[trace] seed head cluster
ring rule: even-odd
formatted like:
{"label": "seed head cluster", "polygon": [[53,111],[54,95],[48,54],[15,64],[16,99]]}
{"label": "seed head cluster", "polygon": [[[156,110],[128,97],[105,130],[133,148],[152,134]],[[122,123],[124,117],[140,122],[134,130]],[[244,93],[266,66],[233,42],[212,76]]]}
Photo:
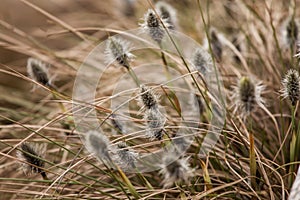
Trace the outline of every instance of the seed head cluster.
{"label": "seed head cluster", "polygon": [[89,151],[91,153],[97,158],[102,161],[107,160],[107,161],[111,161],[110,154],[109,156],[110,146],[109,139],[103,134],[97,131],[93,130],[87,132],[85,142],[86,147]]}
{"label": "seed head cluster", "polygon": [[145,113],[144,114],[144,119],[146,122],[146,136],[151,139],[156,139],[161,140],[163,136],[163,130],[166,119],[163,114],[159,111],[158,102],[158,98],[150,88],[144,85],[140,85],[140,99],[143,105],[146,109]]}
{"label": "seed head cluster", "polygon": [[300,169],[299,167],[298,172],[296,178],[291,189],[291,190],[288,200],[296,200],[300,199]]}
{"label": "seed head cluster", "polygon": [[44,177],[47,175],[43,169],[45,165],[44,158],[46,151],[46,145],[44,144],[28,143],[26,142],[21,144],[20,148],[21,150],[17,152],[17,157],[22,161],[21,165],[23,170],[26,175],[28,175],[32,173],[39,173]]}
{"label": "seed head cluster", "polygon": [[27,71],[29,76],[35,81],[45,86],[51,86],[49,78],[47,65],[43,62],[37,59],[33,58],[29,58],[27,62]]}
{"label": "seed head cluster", "polygon": [[281,90],[281,95],[285,98],[289,98],[292,104],[292,105],[296,105],[296,104],[300,97],[300,79],[299,74],[296,70],[290,69],[287,73],[282,81],[282,84],[283,86]]}
{"label": "seed head cluster", "polygon": [[157,108],[153,108],[155,109],[150,109],[146,111],[144,118],[147,124],[146,132],[146,136],[153,140],[154,139],[156,139],[161,140],[163,136],[164,125],[166,120],[165,118],[160,112]]}
{"label": "seed head cluster", "polygon": [[[163,26],[161,23],[160,19],[156,16],[155,12],[151,9],[150,8],[144,16],[144,21],[140,26],[148,33],[151,38],[159,44],[161,44],[162,41],[165,35],[165,31]],[[167,28],[171,27],[170,26],[166,20],[167,19],[163,18],[161,19],[166,27]]]}
{"label": "seed head cluster", "polygon": [[124,142],[121,142],[117,144],[116,152],[115,156],[113,158],[114,162],[124,170],[131,170],[136,167],[136,163],[138,156],[138,154],[129,148]]}
{"label": "seed head cluster", "polygon": [[288,17],[283,23],[281,27],[281,39],[280,41],[282,45],[282,47],[286,49],[291,47],[295,48],[297,43],[300,39],[300,18]]}
{"label": "seed head cluster", "polygon": [[238,111],[240,111],[243,118],[247,117],[250,113],[254,112],[257,107],[262,107],[264,102],[264,101],[261,96],[262,91],[264,90],[264,86],[259,82],[255,82],[248,77],[242,77],[239,81],[237,87],[235,87],[234,93],[233,98],[234,96],[234,107],[235,105],[234,114]]}
{"label": "seed head cluster", "polygon": [[298,24],[295,20],[296,19],[290,19],[288,23],[286,28],[287,36],[287,40],[290,45],[294,45],[299,38],[298,39],[299,31],[300,31],[299,28],[300,28]]}
{"label": "seed head cluster", "polygon": [[169,25],[169,28],[172,29],[176,29],[177,24],[177,20],[176,11],[172,6],[165,2],[161,1],[160,1],[155,4],[155,7],[158,12],[160,17],[166,21]]}
{"label": "seed head cluster", "polygon": [[148,87],[144,85],[141,85],[140,88],[140,99],[142,103],[147,109],[156,108],[158,107],[158,99],[157,95],[155,95],[151,88]]}
{"label": "seed head cluster", "polygon": [[134,55],[130,53],[130,46],[129,42],[126,41],[119,38],[116,38],[110,37],[107,42],[107,44],[105,52],[107,58],[107,62],[110,63],[110,62],[115,61],[120,65],[126,68],[128,68],[130,67],[130,63],[132,60],[134,56]]}
{"label": "seed head cluster", "polygon": [[163,160],[160,172],[163,175],[164,179],[162,182],[164,188],[168,188],[172,186],[174,184],[181,181],[188,183],[189,179],[193,176],[194,172],[194,169],[190,168],[188,161],[188,158],[182,158],[176,159],[175,154],[171,153],[165,155],[162,159]]}
{"label": "seed head cluster", "polygon": [[111,114],[111,118],[110,116],[111,122],[113,126],[116,130],[118,133],[124,134],[126,132],[125,129],[124,125],[120,122],[118,116],[115,114]]}
{"label": "seed head cluster", "polygon": [[197,48],[192,57],[192,63],[195,67],[203,76],[207,75],[207,73],[211,71],[212,67],[212,59],[209,53],[203,49],[201,48]]}

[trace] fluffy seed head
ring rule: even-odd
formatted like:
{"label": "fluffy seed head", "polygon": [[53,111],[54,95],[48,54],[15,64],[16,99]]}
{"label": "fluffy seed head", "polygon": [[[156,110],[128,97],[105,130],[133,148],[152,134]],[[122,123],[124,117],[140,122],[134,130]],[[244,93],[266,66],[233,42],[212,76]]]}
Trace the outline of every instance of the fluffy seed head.
{"label": "fluffy seed head", "polygon": [[172,139],[174,146],[175,147],[173,147],[175,152],[180,153],[184,153],[182,152],[186,151],[193,141],[193,140],[192,136],[187,135],[183,133],[177,133],[175,137]]}
{"label": "fluffy seed head", "polygon": [[[151,9],[150,8],[144,16],[144,23],[140,24],[140,25],[150,36],[153,40],[160,44],[165,35],[165,31],[159,19],[156,15],[155,12]],[[166,28],[169,28],[171,26],[167,23],[166,19],[162,18],[163,23],[165,24]]]}
{"label": "fluffy seed head", "polygon": [[141,85],[140,88],[140,100],[142,103],[147,109],[156,108],[158,107],[158,98],[151,89],[151,88],[148,87],[144,85]]}
{"label": "fluffy seed head", "polygon": [[262,91],[264,90],[264,86],[262,86],[260,82],[256,83],[248,77],[243,77],[239,80],[237,88],[236,86],[234,92],[233,98],[234,96],[234,104],[235,108],[234,112],[235,114],[238,110],[241,111],[241,115],[243,118],[247,117],[250,113],[254,112],[257,106],[262,107],[264,102],[264,101],[261,96]]}
{"label": "fluffy seed head", "polygon": [[282,81],[283,88],[282,88],[281,92],[283,97],[285,98],[289,98],[292,104],[292,105],[296,105],[296,103],[300,98],[300,79],[299,74],[296,70],[290,69],[287,73]]}
{"label": "fluffy seed head", "polygon": [[117,132],[123,134],[125,133],[125,129],[123,125],[119,120],[117,115],[115,114],[111,114],[111,118],[110,116],[111,122],[113,126],[116,130]]}
{"label": "fluffy seed head", "polygon": [[146,136],[150,138],[151,140],[156,139],[161,140],[163,136],[163,128],[166,120],[164,116],[162,115],[158,109],[159,108],[152,108],[148,110],[145,113],[144,119],[146,120],[146,127],[147,125],[146,132]]}
{"label": "fluffy seed head", "polygon": [[298,172],[296,178],[291,189],[290,195],[288,200],[296,200],[300,199],[300,169],[299,167]]}
{"label": "fluffy seed head", "polygon": [[219,37],[215,29],[211,29],[210,34],[211,43],[213,54],[214,52],[214,55],[219,62],[222,58],[223,47],[222,42],[221,42]]}
{"label": "fluffy seed head", "polygon": [[284,48],[290,48],[292,45],[294,48],[297,42],[300,38],[300,21],[298,18],[294,18],[288,17],[283,23],[281,29],[281,42]]}
{"label": "fluffy seed head", "polygon": [[197,48],[192,57],[192,63],[195,67],[201,74],[205,76],[207,73],[211,71],[212,67],[212,59],[209,53],[203,49],[201,48]]}
{"label": "fluffy seed head", "polygon": [[110,161],[109,151],[110,149],[109,140],[106,136],[99,132],[94,130],[87,132],[86,137],[85,144],[87,149],[96,157],[101,160],[101,161],[106,160]]}
{"label": "fluffy seed head", "polygon": [[45,164],[43,160],[40,159],[43,159],[46,151],[46,146],[45,144],[41,144],[29,143],[25,142],[27,143],[22,143],[20,147],[22,151],[18,151],[17,153],[17,157],[24,162],[21,163],[21,165],[23,170],[26,175],[28,175],[32,173],[45,173],[42,168],[43,168]]}
{"label": "fluffy seed head", "polygon": [[130,53],[130,46],[129,42],[126,41],[118,38],[113,38],[111,36],[107,42],[105,53],[107,57],[107,62],[109,63],[112,61],[117,61],[118,64],[124,67],[128,68],[130,67],[130,63],[133,57],[134,57],[133,54]]}
{"label": "fluffy seed head", "polygon": [[295,43],[298,39],[299,28],[298,25],[294,19],[290,19],[290,20],[287,25],[286,29],[287,33],[287,39],[289,44],[295,44]]}
{"label": "fluffy seed head", "polygon": [[163,162],[161,166],[162,168],[160,172],[164,177],[164,179],[162,183],[164,186],[164,188],[167,188],[173,185],[174,183],[182,181],[186,183],[188,183],[189,179],[193,176],[194,170],[190,168],[188,161],[188,158],[183,158],[176,160],[175,158],[175,154],[166,154],[163,158]]}
{"label": "fluffy seed head", "polygon": [[161,1],[160,1],[155,4],[155,7],[162,19],[165,19],[166,21],[170,26],[169,28],[171,29],[175,29],[177,25],[177,21],[176,10],[170,5],[165,2]]}
{"label": "fluffy seed head", "polygon": [[27,62],[27,70],[28,74],[30,77],[31,78],[37,82],[45,86],[49,86],[50,85],[50,81],[49,79],[47,65],[41,61],[37,59],[31,58],[29,58]]}
{"label": "fluffy seed head", "polygon": [[128,147],[126,144],[126,143],[121,142],[117,144],[116,154],[114,157],[114,162],[124,170],[130,170],[134,168],[135,168],[138,155],[137,153],[132,150],[128,149]]}

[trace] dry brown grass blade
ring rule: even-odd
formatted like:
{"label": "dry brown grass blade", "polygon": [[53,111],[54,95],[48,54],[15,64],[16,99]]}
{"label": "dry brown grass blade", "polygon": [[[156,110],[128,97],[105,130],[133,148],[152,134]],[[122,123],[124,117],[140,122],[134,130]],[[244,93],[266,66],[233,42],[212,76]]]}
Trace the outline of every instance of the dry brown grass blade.
{"label": "dry brown grass blade", "polygon": [[87,42],[89,42],[83,34],[79,32],[74,31],[74,28],[51,14],[41,8],[37,6],[32,3],[31,3],[26,0],[19,0],[22,2],[35,10],[39,12],[50,19],[57,23],[63,27],[67,29],[73,33],[81,39]]}

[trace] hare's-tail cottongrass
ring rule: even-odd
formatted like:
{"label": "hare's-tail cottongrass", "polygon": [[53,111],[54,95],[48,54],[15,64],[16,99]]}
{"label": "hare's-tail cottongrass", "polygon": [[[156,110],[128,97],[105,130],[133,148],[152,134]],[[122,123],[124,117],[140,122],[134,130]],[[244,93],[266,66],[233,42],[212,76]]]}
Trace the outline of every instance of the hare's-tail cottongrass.
{"label": "hare's-tail cottongrass", "polygon": [[85,138],[85,143],[87,150],[91,153],[97,158],[101,161],[111,161],[111,158],[109,154],[110,150],[110,143],[108,138],[103,134],[99,132],[94,130],[91,130],[87,132]]}
{"label": "hare's-tail cottongrass", "polygon": [[196,69],[197,70],[204,76],[209,72],[211,72],[213,66],[212,59],[209,53],[205,50],[201,48],[197,48],[193,54],[192,59],[192,63]]}
{"label": "hare's-tail cottongrass", "polygon": [[[153,10],[151,9],[149,9],[145,15],[143,20],[144,22],[140,24],[140,25],[149,36],[155,41],[159,44],[161,44],[162,40],[163,39],[165,35],[165,31],[163,25],[162,25],[160,20]],[[161,19],[164,24],[166,28],[169,28],[170,26],[166,20],[166,19],[163,18]]]}
{"label": "hare's-tail cottongrass", "polygon": [[[235,87],[234,92],[234,107],[235,105],[234,113],[237,113],[237,111],[240,111],[240,116],[244,119],[242,120],[246,120],[249,115],[254,112],[257,107],[263,107],[264,101],[262,97],[261,96],[262,91],[264,90],[264,86],[259,82],[253,80],[248,77],[242,77],[239,81],[237,87]],[[250,179],[252,187],[256,187],[256,171],[257,169],[256,164],[255,145],[255,141],[253,132],[252,127],[252,121],[250,117],[249,124],[250,128],[249,133],[249,142],[250,146],[249,149],[250,171],[251,178]]]}
{"label": "hare's-tail cottongrass", "polygon": [[30,78],[44,86],[51,86],[51,83],[49,77],[48,69],[47,64],[37,59],[33,58],[29,58],[27,61],[27,72]]}
{"label": "hare's-tail cottongrass", "polygon": [[176,159],[176,154],[172,153],[168,153],[167,155],[166,153],[162,159],[160,174],[162,174],[164,178],[161,184],[165,187],[163,188],[168,188],[175,184],[176,183],[183,182],[188,183],[191,177],[193,177],[194,173],[194,169],[191,168],[188,162],[188,158],[180,158]]}
{"label": "hare's-tail cottongrass", "polygon": [[146,86],[142,84],[140,87],[139,95],[141,104],[146,108],[144,115],[144,119],[146,122],[146,137],[150,138],[152,141],[152,139],[156,139],[161,140],[163,136],[163,129],[166,119],[163,115],[159,110],[158,103],[158,96],[153,92],[151,88]]}
{"label": "hare's-tail cottongrass", "polygon": [[162,113],[161,114],[158,108],[151,108],[145,112],[144,119],[146,122],[146,137],[150,138],[152,140],[156,139],[160,140],[163,138],[164,132],[164,126],[166,119]]}
{"label": "hare's-tail cottongrass", "polygon": [[130,149],[129,148],[124,142],[119,142],[117,145],[116,149],[113,151],[115,151],[115,155],[113,157],[113,161],[123,170],[131,170],[135,168],[137,159],[139,154]]}
{"label": "hare's-tail cottongrass", "polygon": [[233,96],[234,100],[234,113],[237,113],[237,111],[240,111],[240,116],[245,119],[248,115],[255,111],[257,107],[263,107],[264,101],[264,100],[261,95],[265,87],[259,81],[255,81],[248,77],[242,77],[238,82],[238,83],[236,87],[234,87],[234,92]]}
{"label": "hare's-tail cottongrass", "polygon": [[208,49],[209,49],[209,42],[210,42],[211,49],[213,54],[217,61],[221,61],[222,60],[223,48],[223,44],[224,36],[222,34],[218,33],[216,29],[215,28],[211,28],[209,31],[209,41],[207,37],[206,39],[205,37],[204,44],[205,48]]}
{"label": "hare's-tail cottongrass", "polygon": [[117,132],[121,134],[125,134],[126,132],[125,127],[120,121],[118,115],[113,113],[112,115],[111,113],[110,119],[113,127]]}
{"label": "hare's-tail cottongrass", "polygon": [[[55,99],[58,99],[58,95],[57,89],[55,85],[51,83],[51,80],[49,76],[48,68],[49,64],[47,64],[37,59],[33,58],[29,58],[27,62],[27,72],[30,78],[37,82],[38,83],[49,88],[52,94]],[[71,116],[67,116],[67,118],[66,123],[62,123],[65,128],[69,128],[73,122],[72,123],[73,120]],[[67,111],[65,107],[62,102],[59,101],[58,104],[63,112],[65,113]],[[37,88],[36,87],[36,85],[34,85],[33,89]]]}
{"label": "hare's-tail cottongrass", "polygon": [[154,108],[158,108],[158,95],[157,95],[153,92],[152,88],[151,88],[147,86],[142,84],[141,86],[140,84],[140,100],[143,106],[148,109]]}
{"label": "hare's-tail cottongrass", "polygon": [[296,46],[297,42],[300,38],[300,20],[297,18],[292,17],[288,17],[287,19],[283,21],[280,31],[281,31],[280,43],[284,49],[290,48],[294,49]]}
{"label": "hare's-tail cottongrass", "polygon": [[172,6],[165,2],[161,1],[160,1],[155,4],[155,8],[158,12],[161,18],[167,20],[165,21],[169,24],[169,28],[172,29],[176,29],[177,25],[177,16],[176,11]]}
{"label": "hare's-tail cottongrass", "polygon": [[294,107],[295,106],[300,97],[300,79],[299,74],[296,70],[292,69],[290,69],[286,74],[282,81],[282,84],[283,86],[281,90],[281,94],[283,98],[289,98],[289,99]]}
{"label": "hare's-tail cottongrass", "polygon": [[299,200],[300,198],[300,166],[298,169],[298,172],[295,180],[291,189],[289,198],[287,199],[290,200]]}
{"label": "hare's-tail cottongrass", "polygon": [[130,67],[130,63],[132,60],[134,56],[134,55],[130,53],[130,43],[127,41],[117,38],[110,37],[107,41],[107,47],[106,45],[105,53],[107,58],[107,62],[109,63],[113,61],[115,61],[120,65],[126,68],[128,68]]}
{"label": "hare's-tail cottongrass", "polygon": [[193,141],[193,136],[187,134],[181,133],[177,133],[175,137],[172,140],[174,145],[171,147],[175,150],[172,151],[179,153],[178,154],[184,153],[189,147]]}
{"label": "hare's-tail cottongrass", "polygon": [[287,24],[286,29],[286,34],[287,32],[286,39],[287,40],[289,45],[293,45],[294,46],[296,42],[299,38],[298,39],[299,31],[299,25],[297,21],[296,20],[296,19],[291,18]]}
{"label": "hare's-tail cottongrass", "polygon": [[46,144],[42,143],[43,144],[31,143],[26,142],[21,144],[20,149],[22,149],[17,152],[17,157],[22,161],[21,165],[23,170],[26,175],[28,175],[32,173],[38,173],[46,180],[48,179],[46,173],[43,168],[44,168],[45,164],[44,158],[46,151]]}

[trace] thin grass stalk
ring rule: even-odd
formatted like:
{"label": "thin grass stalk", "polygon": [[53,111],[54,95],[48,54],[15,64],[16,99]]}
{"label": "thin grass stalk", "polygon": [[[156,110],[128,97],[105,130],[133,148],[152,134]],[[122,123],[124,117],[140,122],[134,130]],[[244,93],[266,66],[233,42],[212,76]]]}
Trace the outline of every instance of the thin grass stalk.
{"label": "thin grass stalk", "polygon": [[203,176],[206,188],[206,191],[210,190],[211,188],[212,190],[212,184],[210,176],[208,171],[207,166],[201,159],[200,162],[203,172]]}
{"label": "thin grass stalk", "polygon": [[[76,156],[78,154],[76,154],[70,150],[57,143],[37,132],[35,132],[37,134],[47,140],[55,144],[63,149]],[[93,181],[99,182],[98,180],[88,176],[86,176],[83,174],[73,171],[71,171],[77,175],[79,175],[86,178],[90,180],[95,180]],[[103,171],[99,168],[93,163],[89,161],[86,161],[86,162],[94,167],[99,170],[101,171]],[[52,166],[56,166],[57,165],[53,163],[46,160],[42,160],[50,164],[52,164]],[[65,167],[57,166],[58,167],[64,170],[69,170],[69,169]],[[26,128],[34,132],[32,129],[30,129],[24,126]],[[77,156],[80,158],[82,157]],[[7,145],[6,142],[5,144]],[[111,188],[111,185],[110,186]]]}
{"label": "thin grass stalk", "polygon": [[[186,68],[191,76],[191,77],[193,81],[196,85],[198,90],[203,98],[207,106],[207,108],[211,110],[212,111],[210,107],[207,105],[209,105],[208,102],[198,84],[195,77],[194,76],[189,67],[181,52],[175,42],[169,31],[165,25],[161,20],[160,18],[158,19],[161,21],[162,25],[166,32],[168,36],[171,41],[171,42],[174,46],[176,50],[179,55],[179,56],[183,63]],[[154,10],[154,12],[156,12],[152,3],[150,0],[147,0],[148,2]]]}
{"label": "thin grass stalk", "polygon": [[252,132],[252,130],[249,134],[250,150],[250,156],[249,154],[250,162],[250,173],[251,179],[250,177],[251,182],[251,186],[254,188],[256,188],[257,184],[256,183],[256,172],[257,168],[256,163],[255,146],[254,141],[254,136]]}
{"label": "thin grass stalk", "polygon": [[269,16],[271,28],[272,30],[272,34],[275,41],[276,49],[280,59],[280,61],[283,67],[284,66],[285,66],[283,58],[281,49],[279,43],[276,31],[276,29],[273,22],[272,11],[270,7],[269,9],[267,5],[265,1],[265,6]]}
{"label": "thin grass stalk", "polygon": [[134,186],[133,186],[131,182],[121,169],[117,166],[116,165],[117,169],[117,170],[120,176],[127,186],[130,192],[135,198],[136,199],[140,199],[140,195],[136,190]]}
{"label": "thin grass stalk", "polygon": [[[97,183],[101,183],[101,186],[105,186],[109,188],[113,187],[114,186],[103,182],[103,183],[96,179],[92,177],[90,177],[76,171],[70,170],[68,171],[84,178],[88,178],[87,179],[96,181]],[[95,188],[90,187],[89,185],[79,181],[71,179],[67,177],[65,178],[69,180],[69,181],[73,181],[73,185],[74,184],[76,183],[79,185],[80,185],[84,186],[88,188],[95,189]],[[57,165],[56,164],[44,159],[43,160],[44,162],[50,164],[51,166],[55,166],[59,168],[59,169],[68,170],[66,167],[64,167]],[[31,180],[25,179],[28,181],[42,182],[50,184],[54,183],[53,182],[53,181],[49,179],[47,180]],[[97,189],[95,190],[103,194],[113,197],[111,198],[120,199],[114,196],[100,190]],[[8,157],[7,155],[0,152],[0,155]],[[3,144],[8,145],[7,143],[3,143]],[[5,178],[2,178],[2,180],[5,180]],[[72,183],[72,182],[67,182],[69,183],[68,184]],[[60,174],[55,174],[58,175]],[[0,179],[1,181],[1,177]]]}
{"label": "thin grass stalk", "polygon": [[[300,147],[296,144],[300,142],[298,141],[300,136],[298,135],[297,134],[295,122],[295,111],[296,105],[292,105],[292,118],[291,125],[292,139],[290,143],[290,162],[294,162],[297,161],[298,157],[298,152],[300,150],[296,148]],[[293,183],[295,178],[294,174],[295,170],[295,166],[293,163],[291,166],[290,164],[289,172],[290,174],[288,183],[289,187],[291,187]]]}
{"label": "thin grass stalk", "polygon": [[[212,55],[213,55],[213,52],[211,44],[211,40],[209,32],[209,28],[206,23],[205,21],[203,12],[202,7],[200,1],[201,0],[197,0],[199,9],[201,16],[202,21],[204,25],[206,36],[208,39],[209,50],[211,54]],[[218,92],[220,96],[222,96],[220,82],[220,78],[217,72],[217,69],[214,56],[210,56],[212,57],[212,58],[214,70],[216,77],[217,84],[218,88]],[[226,105],[224,100],[225,99],[221,98],[221,103],[224,108],[227,107],[224,105]],[[212,113],[212,111],[208,103],[205,101],[206,102],[207,106],[210,110]],[[201,92],[202,97],[205,99],[202,93]]]}

